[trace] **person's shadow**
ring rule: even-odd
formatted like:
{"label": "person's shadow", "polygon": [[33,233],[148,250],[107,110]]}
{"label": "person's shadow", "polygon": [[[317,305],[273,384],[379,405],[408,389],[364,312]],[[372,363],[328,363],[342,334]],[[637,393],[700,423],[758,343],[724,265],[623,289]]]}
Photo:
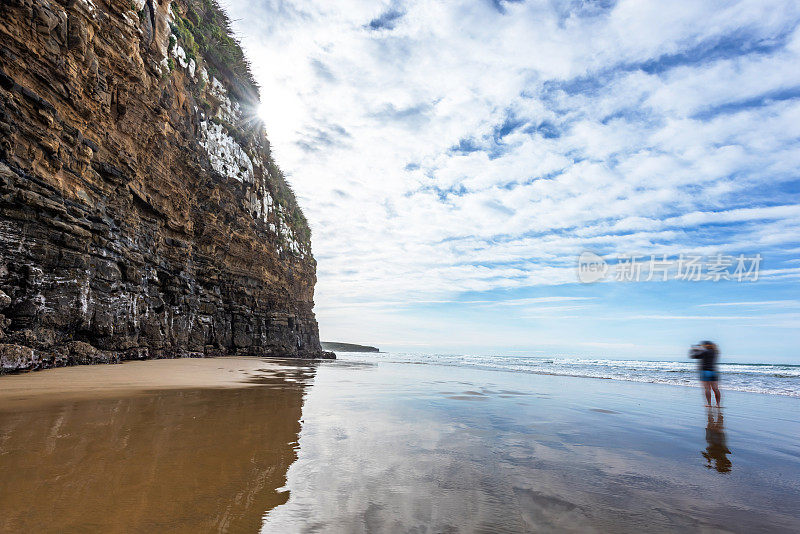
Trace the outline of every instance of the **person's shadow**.
{"label": "person's shadow", "polygon": [[[726,436],[724,430],[723,414],[720,408],[707,410],[707,414],[708,420],[706,430],[706,436],[707,448],[701,453],[707,462],[706,468],[713,469],[721,473],[729,473],[732,468],[732,463],[728,456],[731,452],[726,443]],[[714,415],[716,411],[716,419]]]}

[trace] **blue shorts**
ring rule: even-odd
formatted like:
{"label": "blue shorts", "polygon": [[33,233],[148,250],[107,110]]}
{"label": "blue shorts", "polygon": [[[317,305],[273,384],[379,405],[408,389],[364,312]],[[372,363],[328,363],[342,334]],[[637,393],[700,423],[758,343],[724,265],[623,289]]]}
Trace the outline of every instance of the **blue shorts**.
{"label": "blue shorts", "polygon": [[700,380],[704,382],[717,382],[719,378],[717,372],[708,370],[700,370]]}

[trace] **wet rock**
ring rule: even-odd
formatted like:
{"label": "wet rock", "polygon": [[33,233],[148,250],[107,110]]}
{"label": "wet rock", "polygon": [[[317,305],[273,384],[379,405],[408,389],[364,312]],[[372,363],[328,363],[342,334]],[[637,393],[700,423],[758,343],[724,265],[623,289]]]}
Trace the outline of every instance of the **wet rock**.
{"label": "wet rock", "polygon": [[14,371],[28,370],[34,368],[38,362],[33,349],[27,347],[14,344],[0,344],[0,370],[7,372]]}
{"label": "wet rock", "polygon": [[101,351],[86,342],[78,341],[73,341],[65,344],[65,351],[68,356],[68,360],[70,364],[116,363],[120,361],[118,354]]}

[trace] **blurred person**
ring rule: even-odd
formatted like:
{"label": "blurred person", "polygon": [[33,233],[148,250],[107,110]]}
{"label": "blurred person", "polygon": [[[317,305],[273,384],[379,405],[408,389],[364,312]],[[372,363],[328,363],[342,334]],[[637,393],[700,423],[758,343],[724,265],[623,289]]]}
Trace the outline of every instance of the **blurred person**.
{"label": "blurred person", "polygon": [[713,391],[715,398],[717,407],[720,407],[721,398],[721,394],[718,386],[719,376],[717,368],[717,362],[719,355],[719,351],[717,345],[710,341],[702,341],[697,345],[692,346],[689,353],[690,358],[699,359],[700,371],[700,378],[703,385],[706,402],[706,406],[711,407],[711,392]]}

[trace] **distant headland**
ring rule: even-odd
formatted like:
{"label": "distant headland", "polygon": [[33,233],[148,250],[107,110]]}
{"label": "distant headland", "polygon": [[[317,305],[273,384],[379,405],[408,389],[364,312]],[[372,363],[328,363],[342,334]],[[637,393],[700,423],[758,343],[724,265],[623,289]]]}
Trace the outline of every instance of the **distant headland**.
{"label": "distant headland", "polygon": [[355,344],[338,342],[325,342],[321,342],[323,350],[329,351],[354,352],[381,352],[378,348],[371,346],[367,346]]}

